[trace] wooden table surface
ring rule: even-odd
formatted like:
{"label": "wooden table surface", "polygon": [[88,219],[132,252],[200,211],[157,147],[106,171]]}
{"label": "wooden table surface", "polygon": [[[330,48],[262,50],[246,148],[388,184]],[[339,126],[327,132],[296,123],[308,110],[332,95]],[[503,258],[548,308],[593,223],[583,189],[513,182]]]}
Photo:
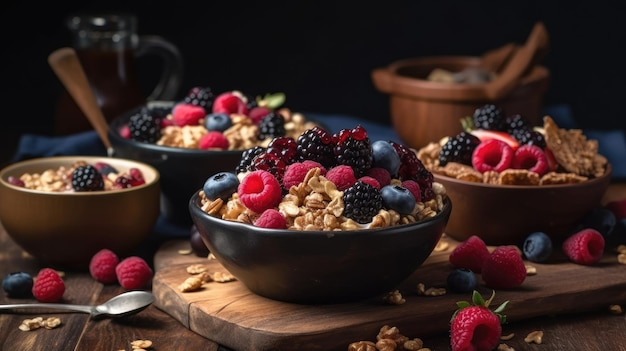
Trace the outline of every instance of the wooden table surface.
{"label": "wooden table surface", "polygon": [[[91,320],[87,314],[77,313],[0,313],[0,350],[5,351],[39,350],[56,351],[132,350],[130,341],[147,338],[153,342],[152,350],[223,350],[227,349],[189,330],[166,313],[152,306],[138,314],[119,320]],[[626,351],[626,317],[624,313],[612,314],[607,309],[589,313],[538,317],[526,321],[507,324],[503,328],[503,334],[515,334],[514,338],[506,343],[516,350],[559,351],[565,350],[608,351]],[[87,272],[65,272],[66,291],[63,302],[75,304],[99,304],[125,290],[118,285],[102,285],[91,278]],[[23,271],[34,275],[42,266],[31,257],[24,253],[8,236],[0,224],[0,278],[11,272]],[[61,318],[62,326],[48,330],[43,328],[27,332],[17,329],[22,320],[38,316],[56,316]],[[407,335],[412,338],[417,337],[422,338],[426,347],[433,351],[450,350],[448,334],[436,335]],[[626,198],[626,183],[613,184],[607,193],[605,201]],[[526,344],[523,339],[529,333],[536,330],[543,330],[544,336],[542,345]],[[34,299],[9,299],[2,290],[0,294],[0,303],[36,302]],[[346,340],[346,351],[349,344],[358,340]],[[149,256],[151,252],[147,250],[144,254]]]}

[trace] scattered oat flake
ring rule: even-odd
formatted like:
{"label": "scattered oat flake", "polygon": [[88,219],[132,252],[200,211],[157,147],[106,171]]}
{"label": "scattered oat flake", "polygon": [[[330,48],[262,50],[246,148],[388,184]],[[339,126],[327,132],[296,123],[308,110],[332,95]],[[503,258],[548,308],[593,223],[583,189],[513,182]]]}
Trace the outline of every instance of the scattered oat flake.
{"label": "scattered oat flake", "polygon": [[526,273],[528,277],[529,276],[536,275],[537,273],[537,268],[531,265],[525,265],[526,269]]}
{"label": "scattered oat flake", "polygon": [[621,305],[614,304],[609,306],[609,310],[612,314],[619,315],[623,313],[623,311]]}
{"label": "scattered oat flake", "polygon": [[509,333],[511,334],[503,335],[501,336],[500,339],[506,341],[510,340],[516,335],[513,333]]}
{"label": "scattered oat flake", "polygon": [[193,252],[192,251],[191,249],[180,249],[179,251],[178,249],[178,254],[183,255],[189,255]]}
{"label": "scattered oat flake", "polygon": [[504,343],[498,344],[497,351],[514,351],[516,350],[512,347]]}
{"label": "scattered oat flake", "polygon": [[534,332],[530,332],[525,338],[524,340],[527,344],[528,343],[542,344],[542,339],[544,334],[543,331],[532,331]]}

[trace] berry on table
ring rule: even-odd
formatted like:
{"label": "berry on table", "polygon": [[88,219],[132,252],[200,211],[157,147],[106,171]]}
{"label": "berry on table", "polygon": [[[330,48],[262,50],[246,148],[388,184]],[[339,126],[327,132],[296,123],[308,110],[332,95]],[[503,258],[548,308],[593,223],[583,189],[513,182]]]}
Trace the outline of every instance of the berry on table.
{"label": "berry on table", "polygon": [[617,219],[614,213],[609,209],[605,207],[595,207],[587,214],[583,218],[575,231],[579,231],[583,229],[595,229],[606,238],[611,235],[617,225]]}
{"label": "berry on table", "polygon": [[34,281],[32,292],[33,296],[40,302],[57,302],[61,300],[65,291],[65,283],[59,274],[51,268],[43,268],[38,273]]}
{"label": "berry on table", "polygon": [[503,245],[495,248],[487,258],[484,263],[481,272],[482,278],[486,286],[495,289],[510,289],[520,286],[524,281],[527,275],[525,264],[516,246],[510,245]]}
{"label": "berry on table", "polygon": [[115,268],[119,262],[118,256],[112,251],[108,249],[102,249],[92,256],[89,265],[89,271],[91,276],[96,280],[105,284],[109,284],[117,282]]}
{"label": "berry on table", "polygon": [[23,298],[32,296],[32,289],[34,282],[32,277],[30,274],[23,272],[12,272],[5,276],[2,282],[2,286],[8,297],[15,298]]}
{"label": "berry on table", "polygon": [[465,268],[457,268],[452,271],[448,275],[446,280],[448,289],[454,292],[461,293],[467,293],[471,292],[475,289],[477,285],[477,281],[476,274],[470,270]]}
{"label": "berry on table", "polygon": [[523,243],[522,247],[522,251],[527,260],[534,262],[544,262],[548,260],[551,256],[553,251],[553,246],[551,238],[547,234],[543,232],[534,232],[527,236]]}
{"label": "berry on table", "polygon": [[119,262],[115,268],[117,279],[121,286],[128,290],[144,288],[149,284],[153,274],[152,270],[143,258],[136,256],[130,256]]}
{"label": "berry on table", "polygon": [[472,303],[465,301],[461,301],[457,302],[458,309],[454,313],[451,320],[450,333],[450,343],[452,351],[493,351],[500,341],[502,330],[502,324],[506,322],[506,316],[502,314],[509,301],[505,301],[493,311],[489,308],[495,296],[495,291],[489,299],[485,301],[479,293],[474,290],[472,297]]}
{"label": "berry on table", "polygon": [[468,269],[476,273],[481,273],[484,262],[489,257],[490,253],[484,241],[478,236],[472,235],[453,249],[449,256],[449,262],[455,267]]}
{"label": "berry on table", "polygon": [[562,248],[569,260],[575,263],[585,265],[591,265],[599,262],[604,254],[605,240],[603,236],[595,229],[584,229],[568,237],[562,244]]}
{"label": "berry on table", "polygon": [[210,251],[203,240],[202,237],[195,224],[191,226],[190,235],[190,245],[192,250],[197,257],[202,257],[206,258],[209,255]]}

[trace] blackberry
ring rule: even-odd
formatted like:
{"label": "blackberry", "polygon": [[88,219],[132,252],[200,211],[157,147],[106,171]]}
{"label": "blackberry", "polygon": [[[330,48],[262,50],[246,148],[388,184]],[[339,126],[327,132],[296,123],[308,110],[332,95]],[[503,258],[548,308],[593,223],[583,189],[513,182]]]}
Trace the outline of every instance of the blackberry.
{"label": "blackberry", "polygon": [[383,206],[383,200],[379,190],[373,186],[362,181],[357,181],[356,183],[344,191],[343,197],[344,205],[344,216],[362,224],[371,222],[373,216],[375,216]]}
{"label": "blackberry", "polygon": [[487,104],[483,106],[475,109],[473,116],[474,127],[478,129],[482,129],[498,131],[506,131],[506,120],[503,111],[496,106],[492,104]]}
{"label": "blackberry", "polygon": [[310,160],[318,162],[328,169],[333,167],[335,164],[335,159],[333,153],[334,146],[332,134],[323,129],[318,126],[316,126],[303,132],[296,141],[298,155],[304,160]]}
{"label": "blackberry", "polygon": [[506,128],[506,132],[512,135],[518,130],[525,130],[532,129],[532,125],[530,123],[526,118],[519,114],[515,114],[515,115],[507,117],[505,120]]}
{"label": "blackberry", "polygon": [[334,150],[335,161],[337,165],[347,165],[353,168],[356,179],[364,176],[371,167],[373,163],[373,153],[370,141],[366,131],[362,126],[359,125],[352,129],[343,129],[337,134],[332,137],[335,143]]}
{"label": "blackberry", "polygon": [[267,153],[272,153],[279,157],[288,165],[298,161],[301,159],[297,153],[297,144],[295,140],[290,137],[282,136],[280,137],[276,137],[270,141],[266,150]]}
{"label": "blackberry", "polygon": [[129,125],[131,139],[140,142],[155,143],[161,138],[161,128],[160,130],[161,119],[152,115],[147,110],[144,109],[131,116],[129,120],[128,127]]}
{"label": "blackberry", "polygon": [[423,164],[417,157],[416,153],[404,145],[393,141],[389,141],[396,150],[396,151],[400,157],[401,163],[398,173],[398,178],[402,181],[413,180],[420,185],[421,198],[423,202],[434,198],[435,195],[432,186],[434,179],[433,175]]}
{"label": "blackberry", "polygon": [[207,113],[211,111],[214,98],[214,95],[210,87],[193,87],[183,99],[184,104],[185,103],[203,107]]}
{"label": "blackberry", "polygon": [[78,166],[74,171],[73,170],[71,183],[74,190],[79,192],[84,191],[98,191],[104,189],[104,182],[103,178],[101,174],[94,166],[90,165],[86,165],[82,166]]}
{"label": "blackberry", "polygon": [[480,143],[480,139],[472,134],[464,131],[449,139],[442,147],[439,156],[439,160],[440,166],[444,166],[449,162],[456,162],[471,166],[472,164],[472,154],[474,150]]}
{"label": "blackberry", "polygon": [[162,119],[167,117],[171,113],[174,106],[173,102],[165,101],[151,101],[145,106],[143,108],[145,112],[155,117]]}
{"label": "blackberry", "polygon": [[258,146],[254,147],[243,151],[240,161],[238,165],[235,169],[236,173],[240,173],[249,171],[254,170],[250,168],[253,166],[253,161],[255,157],[265,152],[265,148]]}
{"label": "blackberry", "polygon": [[527,129],[523,130],[517,130],[512,133],[513,138],[517,140],[520,145],[530,144],[531,145],[535,145],[541,148],[541,149],[545,149],[546,145],[545,139],[542,133],[532,129]]}
{"label": "blackberry", "polygon": [[258,139],[261,140],[283,136],[286,134],[284,117],[278,113],[274,112],[270,112],[260,121],[258,126],[259,130]]}

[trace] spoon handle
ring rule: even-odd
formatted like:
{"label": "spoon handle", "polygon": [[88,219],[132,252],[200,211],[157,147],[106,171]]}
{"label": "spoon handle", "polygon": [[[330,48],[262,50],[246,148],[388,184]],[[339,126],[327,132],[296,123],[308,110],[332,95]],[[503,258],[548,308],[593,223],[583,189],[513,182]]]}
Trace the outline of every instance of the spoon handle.
{"label": "spoon handle", "polygon": [[45,303],[36,303],[32,304],[10,304],[0,305],[0,310],[32,310],[36,309],[38,310],[42,309],[47,310],[67,310],[81,312],[90,314],[94,311],[94,307],[90,306],[80,305],[65,304]]}

